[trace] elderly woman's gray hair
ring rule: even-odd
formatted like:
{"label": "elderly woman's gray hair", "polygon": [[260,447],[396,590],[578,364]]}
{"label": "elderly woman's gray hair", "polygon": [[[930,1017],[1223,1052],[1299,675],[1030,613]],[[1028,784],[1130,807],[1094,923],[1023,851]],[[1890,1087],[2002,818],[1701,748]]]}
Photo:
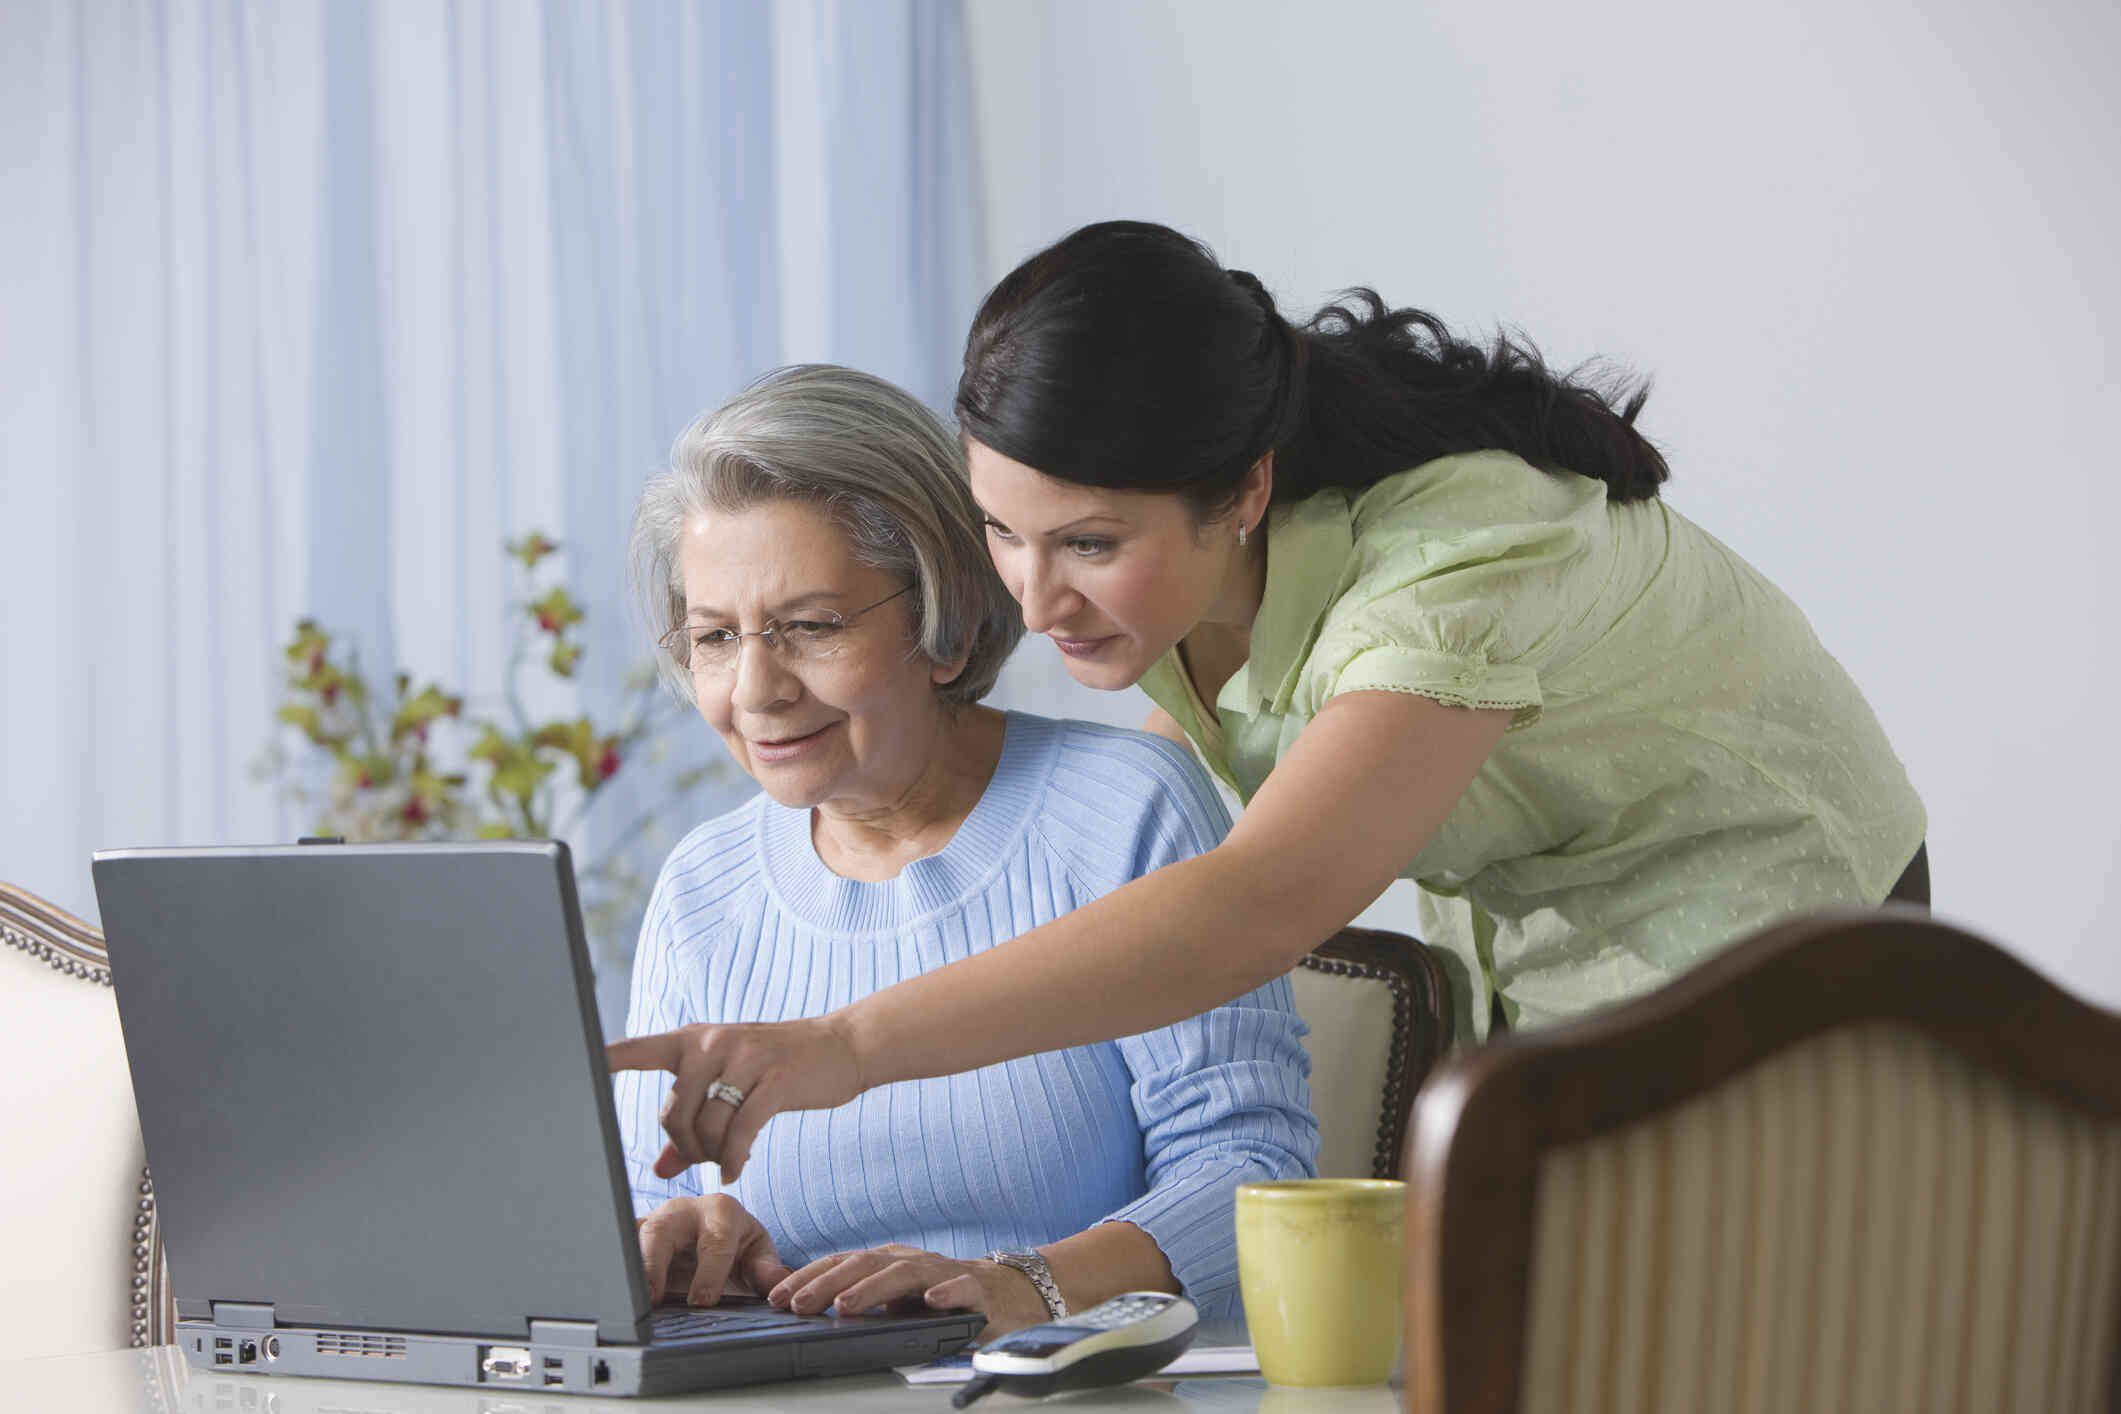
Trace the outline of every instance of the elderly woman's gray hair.
{"label": "elderly woman's gray hair", "polygon": [[[651,632],[660,636],[684,623],[686,613],[678,547],[688,521],[702,512],[732,513],[769,502],[798,501],[822,508],[848,536],[858,561],[912,583],[916,643],[931,663],[967,659],[963,671],[936,691],[946,704],[970,704],[986,695],[1023,631],[1021,613],[991,564],[979,512],[966,485],[961,445],[935,415],[908,393],[877,377],[834,365],[795,365],[767,374],[723,406],[698,418],[673,444],[670,469],[647,482],[635,514],[629,555],[635,589]],[[670,686],[690,700],[694,685],[678,654],[663,654],[658,661]]]}

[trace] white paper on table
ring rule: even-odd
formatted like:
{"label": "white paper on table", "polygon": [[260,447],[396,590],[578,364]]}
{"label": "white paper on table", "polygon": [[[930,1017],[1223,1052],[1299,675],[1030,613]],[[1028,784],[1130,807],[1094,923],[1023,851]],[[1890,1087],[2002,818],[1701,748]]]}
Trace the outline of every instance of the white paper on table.
{"label": "white paper on table", "polygon": [[[1138,1378],[1155,1379],[1160,1377],[1226,1373],[1256,1373],[1259,1368],[1255,1352],[1249,1345],[1235,1346],[1196,1346],[1190,1348],[1160,1370]],[[973,1377],[972,1354],[965,1352],[926,1364],[897,1368],[896,1373],[913,1385],[965,1383]]]}

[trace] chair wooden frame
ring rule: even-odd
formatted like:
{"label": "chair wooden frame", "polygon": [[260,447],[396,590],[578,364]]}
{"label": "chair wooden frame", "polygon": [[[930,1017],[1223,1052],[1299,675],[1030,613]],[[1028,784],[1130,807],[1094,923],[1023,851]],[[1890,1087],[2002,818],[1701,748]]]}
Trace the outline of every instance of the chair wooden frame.
{"label": "chair wooden frame", "polygon": [[[78,918],[19,888],[0,882],[0,945],[14,948],[85,984],[110,988],[113,977],[102,934]],[[130,1342],[133,1347],[159,1346],[173,1339],[175,1312],[150,1172],[143,1167],[136,1188],[136,1201],[131,1221]]]}
{"label": "chair wooden frame", "polygon": [[[2085,1004],[1991,944],[1912,908],[1815,915],[1769,928],[1650,995],[1565,1025],[1511,1036],[1455,1059],[1436,1073],[1418,1099],[1408,1154],[1407,1404],[1411,1414],[1513,1414],[1520,1406],[1540,1157],[1549,1150],[1611,1132],[1697,1097],[1776,1053],[1827,1031],[1859,1022],[1896,1022],[1938,1042],[1978,1066],[2092,1116],[2121,1120],[2121,1017]],[[2117,1317],[2109,1373],[2115,1409],[2121,1412],[2121,1317]]]}
{"label": "chair wooden frame", "polygon": [[[1452,999],[1446,975],[1434,955],[1416,939],[1394,932],[1348,926],[1307,955],[1299,966],[1325,975],[1381,981],[1389,985],[1393,1000],[1393,1035],[1373,1157],[1373,1178],[1398,1180],[1414,1098],[1453,1037]],[[1426,1017],[1433,1025],[1418,1024]]]}

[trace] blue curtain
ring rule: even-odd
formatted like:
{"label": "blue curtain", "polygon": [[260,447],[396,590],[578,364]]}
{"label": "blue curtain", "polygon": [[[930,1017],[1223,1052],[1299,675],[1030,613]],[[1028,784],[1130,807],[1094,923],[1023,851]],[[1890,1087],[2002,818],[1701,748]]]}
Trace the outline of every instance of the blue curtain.
{"label": "blue curtain", "polygon": [[[969,102],[959,0],[643,0],[614,4],[496,0],[52,0],[11,6],[0,56],[0,135],[19,189],[0,241],[7,288],[4,500],[0,498],[1,876],[94,919],[87,855],[98,846],[284,840],[308,827],[255,769],[275,733],[282,643],[303,614],[357,643],[371,677],[395,665],[491,702],[503,690],[512,584],[499,542],[535,528],[561,539],[565,578],[588,607],[580,675],[527,704],[539,716],[611,716],[647,646],[625,607],[622,548],[635,494],[686,422],[776,363],[817,358],[865,366],[944,406],[977,287]],[[627,767],[590,819],[628,817],[658,797],[658,777],[721,752],[702,725],[666,760]]]}

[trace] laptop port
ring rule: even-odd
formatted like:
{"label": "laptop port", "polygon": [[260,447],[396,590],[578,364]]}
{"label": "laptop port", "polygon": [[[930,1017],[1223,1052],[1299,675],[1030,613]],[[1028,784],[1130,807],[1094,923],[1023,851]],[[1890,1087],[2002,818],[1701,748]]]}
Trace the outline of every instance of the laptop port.
{"label": "laptop port", "polygon": [[276,1335],[267,1337],[263,1345],[263,1353],[267,1362],[277,1360],[280,1355],[280,1338]]}
{"label": "laptop port", "polygon": [[225,1351],[217,1351],[214,1356],[214,1364],[217,1366],[232,1365],[234,1361],[232,1354]]}
{"label": "laptop port", "polygon": [[483,1347],[480,1368],[485,1378],[497,1380],[522,1380],[532,1372],[532,1357],[527,1347]]}
{"label": "laptop port", "polygon": [[251,1364],[256,1362],[258,1355],[258,1347],[254,1341],[246,1339],[240,1342],[237,1348],[237,1363],[242,1364]]}
{"label": "laptop port", "polygon": [[610,1370],[606,1361],[600,1359],[594,1362],[592,1382],[599,1385],[609,1383],[610,1379]]}

